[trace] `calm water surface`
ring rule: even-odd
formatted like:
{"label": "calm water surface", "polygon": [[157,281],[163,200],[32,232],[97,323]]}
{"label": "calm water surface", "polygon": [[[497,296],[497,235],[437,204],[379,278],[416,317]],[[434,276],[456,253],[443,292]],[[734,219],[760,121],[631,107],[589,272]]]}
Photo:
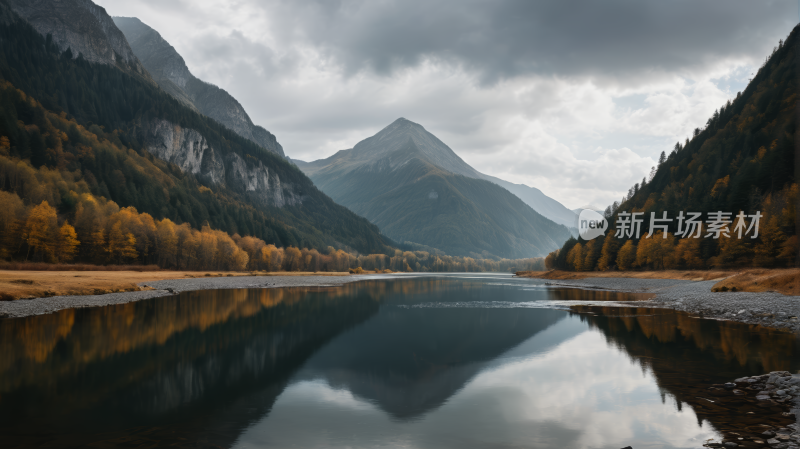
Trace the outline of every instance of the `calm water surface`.
{"label": "calm water surface", "polygon": [[[45,316],[0,320],[0,447],[161,447],[312,448],[316,447],[503,448],[694,448],[728,428],[741,426],[741,413],[704,399],[708,385],[773,370],[799,371],[800,357],[796,336],[745,325],[701,319],[672,311],[630,307],[603,307],[601,301],[634,300],[634,296],[609,292],[546,288],[540,281],[496,275],[406,276],[370,280],[333,288],[205,291],[105,308],[69,310]],[[592,306],[569,306],[577,301],[598,301]]]}

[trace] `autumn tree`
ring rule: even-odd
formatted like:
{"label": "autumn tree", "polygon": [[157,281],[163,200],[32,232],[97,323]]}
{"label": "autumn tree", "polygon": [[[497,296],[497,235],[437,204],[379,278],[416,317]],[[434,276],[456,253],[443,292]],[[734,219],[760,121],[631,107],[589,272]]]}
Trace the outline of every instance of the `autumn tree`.
{"label": "autumn tree", "polygon": [[617,267],[621,270],[629,270],[633,265],[636,259],[637,251],[636,245],[633,240],[628,240],[620,249],[617,256],[616,261]]}
{"label": "autumn tree", "polygon": [[157,229],[157,234],[156,247],[158,251],[158,264],[163,267],[174,267],[177,265],[178,239],[175,229],[175,225],[170,219],[164,219],[158,222]]}
{"label": "autumn tree", "polygon": [[122,228],[122,223],[119,221],[113,225],[109,234],[107,250],[112,260],[116,260],[119,264],[125,261],[132,261],[138,257],[138,253],[136,249],[136,239],[132,233],[125,233]]}
{"label": "autumn tree", "polygon": [[583,247],[581,243],[577,243],[570,250],[567,255],[566,262],[568,267],[576,271],[581,271],[583,267]]}
{"label": "autumn tree", "polygon": [[57,257],[60,262],[68,262],[72,261],[77,253],[80,242],[77,238],[77,234],[73,226],[69,225],[66,221],[59,229],[57,248]]}
{"label": "autumn tree", "polygon": [[610,234],[605,237],[601,251],[601,255],[597,263],[597,269],[601,271],[607,271],[616,265],[617,254],[622,244],[613,234]]}
{"label": "autumn tree", "polygon": [[22,231],[25,214],[25,207],[22,200],[14,193],[0,191],[0,208],[3,212],[0,216],[0,259],[8,259],[20,249],[20,232]]}
{"label": "autumn tree", "polygon": [[32,209],[29,214],[24,229],[23,237],[27,244],[29,249],[27,258],[30,254],[30,250],[33,249],[34,256],[38,254],[46,260],[54,258],[54,254],[56,241],[57,219],[57,214],[55,209],[49,205],[47,201],[42,201],[42,203]]}
{"label": "autumn tree", "polygon": [[299,271],[302,263],[302,255],[299,249],[293,247],[289,247],[284,249],[284,270],[289,271]]}
{"label": "autumn tree", "polygon": [[674,257],[678,266],[682,266],[689,269],[701,269],[705,267],[705,264],[701,256],[701,250],[700,246],[701,240],[697,238],[681,238],[675,249]]}

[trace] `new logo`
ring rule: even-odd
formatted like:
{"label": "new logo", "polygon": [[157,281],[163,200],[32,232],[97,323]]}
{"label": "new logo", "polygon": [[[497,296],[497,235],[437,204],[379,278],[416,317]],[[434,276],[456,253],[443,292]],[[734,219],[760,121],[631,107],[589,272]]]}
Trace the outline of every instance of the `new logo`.
{"label": "new logo", "polygon": [[588,241],[598,237],[604,234],[608,228],[608,223],[605,217],[596,211],[588,209],[582,209],[578,216],[577,227],[581,238]]}

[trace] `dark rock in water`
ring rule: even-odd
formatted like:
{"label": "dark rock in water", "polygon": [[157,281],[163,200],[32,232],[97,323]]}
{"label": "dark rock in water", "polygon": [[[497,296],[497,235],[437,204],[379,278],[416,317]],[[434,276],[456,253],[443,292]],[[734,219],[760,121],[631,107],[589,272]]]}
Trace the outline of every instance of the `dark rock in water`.
{"label": "dark rock in water", "polygon": [[736,386],[736,384],[734,383],[729,382],[724,384],[724,388],[730,390],[734,389]]}
{"label": "dark rock in water", "polygon": [[738,443],[734,442],[727,442],[723,444],[723,446],[729,448],[733,448],[738,447]]}
{"label": "dark rock in water", "polygon": [[768,430],[762,433],[762,435],[766,438],[771,438],[775,436],[776,435],[775,432]]}
{"label": "dark rock in water", "polygon": [[628,447],[620,448],[623,449],[634,449],[630,446],[626,446]]}

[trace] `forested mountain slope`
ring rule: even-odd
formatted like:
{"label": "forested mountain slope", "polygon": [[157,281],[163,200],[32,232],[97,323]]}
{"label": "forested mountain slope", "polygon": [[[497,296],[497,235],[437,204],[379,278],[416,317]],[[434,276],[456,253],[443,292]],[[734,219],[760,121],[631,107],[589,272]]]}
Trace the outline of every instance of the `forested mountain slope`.
{"label": "forested mountain slope", "polygon": [[[695,129],[692,138],[676,144],[669,155],[663,153],[657,170],[652,177],[634,185],[620,204],[616,203],[607,210],[607,215],[613,214],[610,233],[605,238],[581,243],[583,256],[573,255],[571,264],[567,262],[568,254],[579,242],[571,240],[559,252],[557,265],[563,268],[576,268],[575,260],[582,260],[580,270],[640,267],[685,267],[690,268],[752,266],[783,266],[797,264],[800,250],[798,246],[798,167],[796,133],[798,122],[798,59],[800,27],[795,27],[785,42],[780,42],[745,89],[715,112],[703,128]],[[758,238],[674,238],[678,224],[677,219],[669,223],[669,239],[643,240],[610,238],[621,211],[644,213],[646,227],[652,212],[661,218],[664,211],[674,220],[680,211],[701,213],[706,226],[709,212],[731,212],[731,222],[740,211],[748,215],[761,214]],[[748,227],[755,219],[747,218]],[[728,225],[733,231],[734,222]]]}
{"label": "forested mountain slope", "polygon": [[[62,49],[15,14],[4,0],[0,2],[0,77],[5,81],[0,98],[0,133],[4,161],[0,189],[14,192],[27,202],[38,200],[37,188],[48,190],[60,214],[75,214],[77,192],[69,186],[152,215],[199,228],[205,224],[232,234],[252,235],[279,246],[323,248],[329,245],[370,253],[386,252],[388,243],[375,226],[329,199],[294,165],[180,103],[150,82],[108,64],[95,64]],[[37,183],[31,183],[31,169],[39,172]],[[57,178],[66,182],[58,185]]]}
{"label": "forested mountain slope", "polygon": [[476,257],[492,257],[513,258],[541,256],[556,248],[570,236],[568,229],[545,218],[508,191],[494,183],[478,178],[480,174],[462,160],[448,147],[418,124],[400,118],[375,135],[359,143],[351,150],[342,151],[327,159],[299,165],[314,181],[317,186],[337,201],[373,222],[389,237],[400,242],[409,242],[439,249],[449,254]]}
{"label": "forested mountain slope", "polygon": [[189,70],[180,54],[156,31],[143,23],[138,18],[114,17],[113,21],[124,34],[133,51],[161,88],[191,108],[219,122],[254,143],[283,157],[284,151],[275,136],[262,127],[254,124],[240,103],[225,90],[196,78]]}
{"label": "forested mountain slope", "polygon": [[27,21],[43,36],[51,35],[51,42],[57,46],[60,51],[64,52],[68,50],[76,57],[80,54],[85,60],[95,63],[114,66],[133,75],[152,82],[149,74],[134,54],[123,34],[116,26],[105,10],[89,0],[7,0],[6,4],[22,18]]}

